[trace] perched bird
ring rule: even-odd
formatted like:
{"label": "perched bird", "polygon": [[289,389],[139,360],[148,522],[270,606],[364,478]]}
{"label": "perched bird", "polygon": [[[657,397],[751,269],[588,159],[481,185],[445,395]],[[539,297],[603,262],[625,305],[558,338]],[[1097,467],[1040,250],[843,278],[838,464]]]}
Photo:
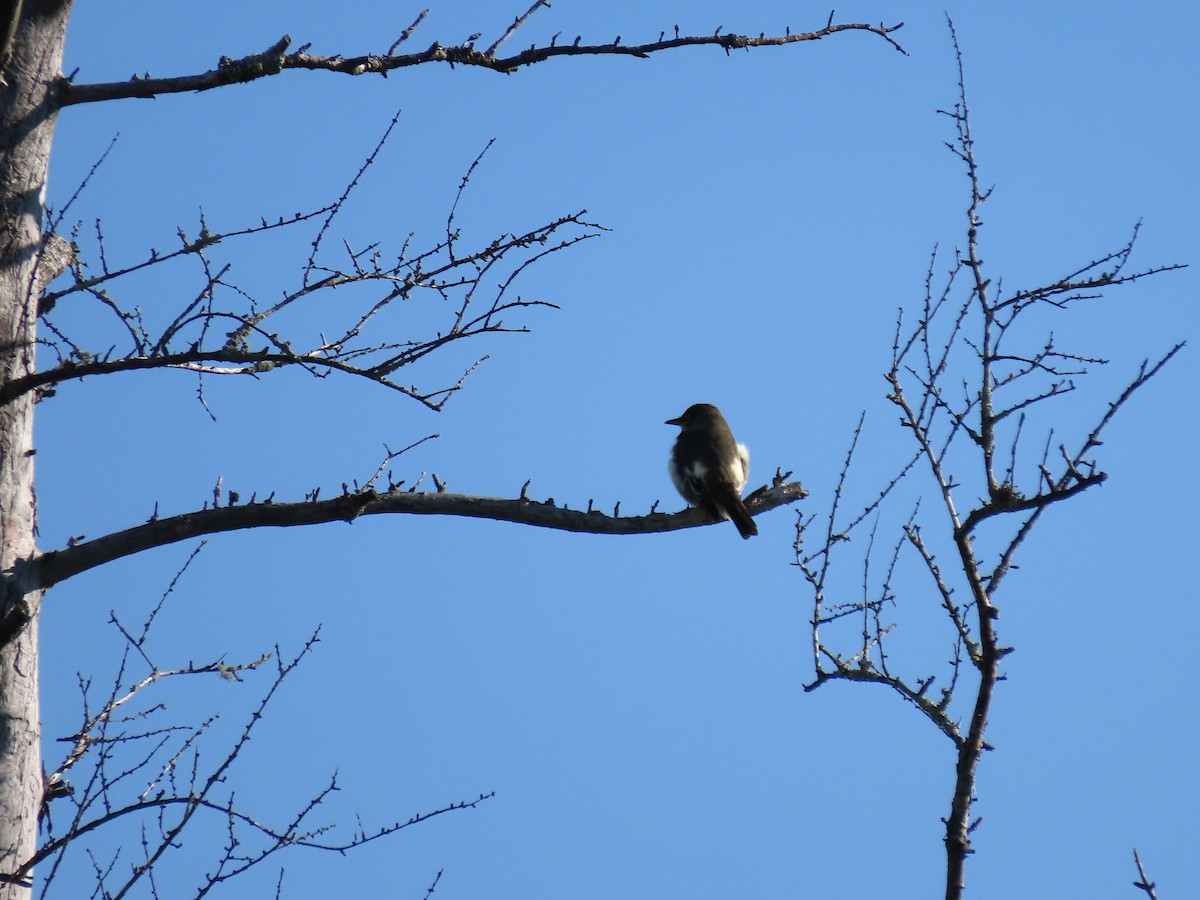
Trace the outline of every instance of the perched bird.
{"label": "perched bird", "polygon": [[710,404],[694,404],[676,419],[667,420],[666,424],[679,426],[681,431],[675,442],[668,465],[670,476],[678,491],[690,505],[704,509],[714,516],[732,521],[744,539],[758,533],[755,523],[739,496],[748,481],[749,453],[745,446],[736,442],[725,419],[718,408]]}

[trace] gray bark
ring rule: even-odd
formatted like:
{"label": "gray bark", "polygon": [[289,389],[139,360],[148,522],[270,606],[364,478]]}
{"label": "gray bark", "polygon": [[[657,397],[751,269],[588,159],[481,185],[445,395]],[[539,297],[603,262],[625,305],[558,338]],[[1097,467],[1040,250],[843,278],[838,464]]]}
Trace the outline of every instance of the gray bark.
{"label": "gray bark", "polygon": [[[34,585],[27,562],[36,554],[33,449],[34,397],[28,393],[0,407],[0,589],[0,688],[0,879],[0,900],[30,897],[31,872],[13,881],[11,877],[35,852],[38,815],[43,797],[38,696],[37,616],[41,595]],[[60,73],[65,30],[70,4],[67,0],[28,0],[24,5],[0,88],[0,386],[34,371],[38,272],[42,243],[42,210],[55,118],[53,96]]]}

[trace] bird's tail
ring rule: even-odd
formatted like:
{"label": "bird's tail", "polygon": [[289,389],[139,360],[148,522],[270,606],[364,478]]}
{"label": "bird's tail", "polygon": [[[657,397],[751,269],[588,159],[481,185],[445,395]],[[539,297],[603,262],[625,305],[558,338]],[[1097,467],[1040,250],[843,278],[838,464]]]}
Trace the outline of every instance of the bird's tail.
{"label": "bird's tail", "polygon": [[758,534],[758,529],[751,515],[739,496],[732,491],[730,496],[726,502],[722,504],[722,512],[737,528],[742,538],[746,539]]}

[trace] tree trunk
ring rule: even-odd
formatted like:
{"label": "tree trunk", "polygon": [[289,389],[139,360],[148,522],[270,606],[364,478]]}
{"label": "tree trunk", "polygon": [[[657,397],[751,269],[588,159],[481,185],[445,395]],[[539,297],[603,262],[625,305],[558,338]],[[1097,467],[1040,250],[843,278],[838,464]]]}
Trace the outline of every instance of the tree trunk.
{"label": "tree trunk", "polygon": [[[35,498],[33,478],[33,397],[27,394],[0,407],[0,703],[0,879],[0,900],[30,897],[31,872],[14,881],[11,876],[35,852],[38,816],[43,796],[38,693],[37,618],[41,593],[31,590],[26,562],[35,554]],[[34,370],[38,272],[42,242],[42,211],[55,118],[54,91],[60,72],[69,0],[26,0],[0,87],[0,385]],[[21,7],[8,3],[4,11]]]}

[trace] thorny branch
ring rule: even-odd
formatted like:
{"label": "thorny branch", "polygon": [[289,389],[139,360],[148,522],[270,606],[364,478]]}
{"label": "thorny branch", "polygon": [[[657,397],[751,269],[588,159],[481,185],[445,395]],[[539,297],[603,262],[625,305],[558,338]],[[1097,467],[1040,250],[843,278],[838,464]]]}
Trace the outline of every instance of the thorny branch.
{"label": "thorny branch", "polygon": [[[964,246],[954,254],[941,285],[936,287],[939,252],[933,249],[918,319],[909,324],[901,310],[894,339],[887,398],[900,413],[899,424],[912,440],[916,454],[860,516],[844,526],[839,524],[851,464],[864,427],[861,419],[832,496],[828,521],[813,551],[804,548],[812,518],[797,520],[796,561],[813,592],[812,639],[815,676],[807,691],[837,679],[886,685],[925,714],[956,745],[956,782],[946,826],[947,900],[962,897],[965,861],[970,852],[977,765],[987,745],[985,734],[1003,657],[1011,651],[998,640],[995,596],[1020,547],[1046,509],[1104,482],[1107,477],[1094,458],[1102,433],[1125,404],[1184,347],[1181,342],[1153,362],[1148,359],[1072,451],[1060,443],[1058,464],[1049,461],[1050,439],[1038,462],[1031,466],[1021,446],[1027,414],[1072,392],[1091,369],[1107,361],[1060,349],[1053,334],[1026,349],[1027,313],[1033,310],[1067,311],[1111,288],[1127,285],[1182,266],[1166,265],[1130,271],[1128,265],[1140,227],[1123,246],[1040,286],[1004,294],[981,254],[982,210],[992,191],[981,182],[967,103],[962,55],[951,23],[951,36],[958,65],[958,103],[944,114],[954,123],[955,139],[946,145],[965,168],[968,186]],[[900,483],[921,471],[940,499],[941,521],[922,525],[914,515],[900,527],[905,540],[897,543],[885,575],[873,591],[864,580],[861,599],[836,600],[831,559]],[[896,584],[894,576],[902,545],[915,551],[914,563],[947,619],[954,648],[940,698],[926,697],[935,676],[908,677],[888,662],[887,637],[896,626],[881,616],[886,606],[898,607],[913,588]],[[973,673],[974,696],[959,702],[970,710],[965,729],[956,714],[955,692],[964,673]],[[857,615],[862,623],[858,633],[839,634],[853,649],[843,654],[834,649],[827,631],[845,628]],[[864,579],[876,537],[873,523],[864,554]],[[939,559],[939,552],[949,552],[952,563]]]}
{"label": "thorny branch", "polygon": [[496,52],[539,8],[551,6],[546,0],[538,0],[485,50],[476,49],[477,34],[460,45],[444,46],[436,41],[423,51],[398,55],[394,52],[407,40],[426,17],[423,11],[385,53],[350,56],[311,54],[307,43],[289,54],[292,38],[286,34],[264,51],[238,59],[221,57],[216,68],[199,74],[160,78],[142,74],[124,82],[75,84],[72,76],[60,81],[57,99],[59,106],[128,98],[148,98],[171,93],[208,90],[232,84],[252,81],[293,69],[334,72],[349,75],[378,74],[386,77],[395,70],[436,62],[487,69],[501,73],[508,73],[561,56],[615,55],[647,58],[655,53],[686,46],[718,46],[726,52],[820,40],[844,32],[860,32],[877,35],[901,53],[906,53],[893,35],[904,23],[889,26],[858,23],[834,24],[832,12],[824,27],[808,32],[752,36],[723,33],[719,26],[712,35],[680,35],[677,25],[671,38],[661,33],[658,40],[637,44],[622,44],[620,35],[610,42],[585,45],[578,36],[571,44],[557,44],[557,34],[546,46],[533,45],[509,57],[496,57]]}

